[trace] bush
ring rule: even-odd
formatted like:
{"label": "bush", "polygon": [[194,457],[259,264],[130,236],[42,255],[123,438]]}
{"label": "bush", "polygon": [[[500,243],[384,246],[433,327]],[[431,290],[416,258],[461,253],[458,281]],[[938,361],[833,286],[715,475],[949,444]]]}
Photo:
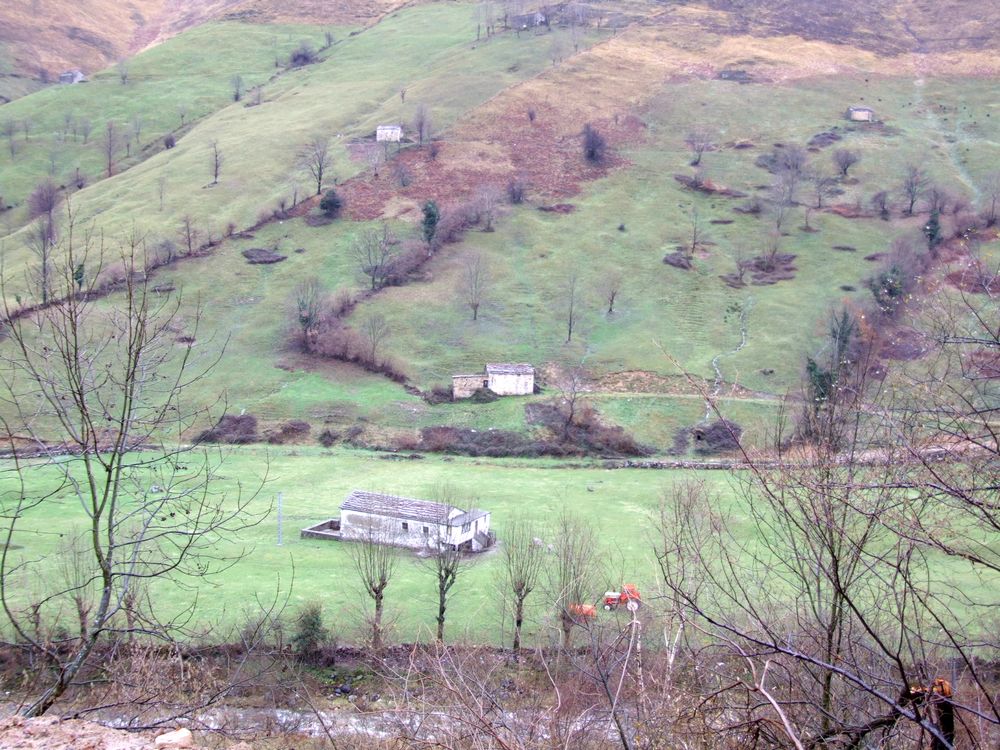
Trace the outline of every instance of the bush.
{"label": "bush", "polygon": [[607,144],[602,134],[591,124],[587,123],[584,127],[582,135],[583,141],[583,150],[586,160],[594,164],[599,164],[603,162],[606,156]]}
{"label": "bush", "polygon": [[164,138],[164,146],[166,149],[170,149],[174,148],[176,144],[176,140],[174,134],[167,134]]}
{"label": "bush", "polygon": [[469,400],[474,403],[481,404],[494,402],[500,397],[491,390],[487,388],[478,388],[471,396]]}
{"label": "bush", "polygon": [[195,442],[205,442],[235,444],[243,444],[256,442],[258,438],[257,433],[257,419],[253,415],[247,414],[239,415],[224,415],[213,428],[206,430],[199,435]]}
{"label": "bush", "polygon": [[330,429],[325,429],[318,435],[318,441],[323,447],[328,448],[332,447],[340,438],[340,434],[337,432]]}
{"label": "bush", "polygon": [[291,53],[289,60],[290,67],[300,67],[311,64],[316,62],[318,58],[315,50],[310,43],[303,41],[298,48]]}
{"label": "bush", "polygon": [[320,202],[319,206],[323,213],[328,218],[336,218],[339,214],[343,206],[343,199],[338,195],[334,189],[328,189],[325,193]]}
{"label": "bush", "polygon": [[432,387],[429,393],[425,394],[425,399],[429,404],[434,405],[452,402],[452,389],[450,385],[439,384]]}
{"label": "bush", "polygon": [[422,225],[424,240],[430,244],[435,234],[440,217],[440,212],[438,206],[433,200],[428,200],[423,207],[423,216]]}
{"label": "bush", "polygon": [[510,203],[516,205],[521,204],[524,202],[526,195],[526,186],[521,180],[511,180],[508,184],[507,189],[507,193]]}
{"label": "bush", "polygon": [[295,630],[291,641],[294,651],[299,658],[308,661],[314,659],[317,654],[330,639],[330,633],[323,623],[322,607],[317,603],[311,603],[304,606],[300,612],[295,625]]}
{"label": "bush", "polygon": [[691,430],[695,443],[695,453],[702,455],[730,452],[739,449],[739,440],[742,434],[742,428],[734,422],[728,420],[720,419],[707,425],[698,425]]}
{"label": "bush", "polygon": [[311,425],[307,422],[300,420],[293,420],[285,423],[280,426],[277,431],[271,430],[266,432],[267,442],[271,444],[283,444],[306,437],[309,433],[311,429]]}

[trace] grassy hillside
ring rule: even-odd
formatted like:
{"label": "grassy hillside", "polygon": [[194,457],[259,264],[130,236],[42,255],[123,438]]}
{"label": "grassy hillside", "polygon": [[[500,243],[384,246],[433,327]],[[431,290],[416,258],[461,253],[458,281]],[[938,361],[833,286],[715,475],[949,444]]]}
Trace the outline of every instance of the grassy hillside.
{"label": "grassy hillside", "polygon": [[[362,300],[346,322],[356,326],[373,314],[384,316],[392,331],[386,351],[413,386],[426,389],[496,360],[531,361],[546,374],[583,363],[592,399],[607,420],[622,425],[658,450],[667,450],[677,432],[704,417],[703,394],[680,376],[688,371],[724,399],[721,408],[759,442],[785,393],[797,389],[804,355],[816,352],[832,310],[871,299],[866,283],[895,239],[920,232],[927,216],[902,217],[899,184],[907,164],[919,164],[935,183],[975,204],[1000,152],[1000,93],[986,41],[959,55],[880,48],[859,38],[856,46],[831,43],[834,25],[793,38],[780,24],[733,24],[742,16],[724,6],[670,6],[622,30],[596,24],[517,34],[507,31],[477,42],[472,3],[437,3],[403,9],[354,34],[342,28],[321,62],[269,79],[260,106],[229,102],[229,79],[238,72],[249,83],[271,77],[275,60],[317,29],[218,23],[191,30],[135,59],[126,87],[110,71],[89,85],[42,92],[2,108],[43,124],[17,159],[0,164],[3,182],[25,192],[59,135],[67,108],[126,120],[142,111],[149,139],[179,127],[178,105],[198,116],[171,150],[152,149],[120,166],[129,168],[72,195],[79,224],[94,222],[111,242],[134,230],[151,246],[177,238],[183,217],[189,217],[203,239],[268,220],[280,202],[310,191],[296,152],[316,133],[332,137],[334,176],[347,200],[344,218],[318,227],[299,211],[222,242],[207,254],[156,272],[156,285],[181,290],[186,301],[177,336],[188,335],[197,299],[203,316],[197,345],[207,358],[227,345],[221,366],[191,394],[205,404],[224,394],[231,408],[254,414],[267,424],[294,418],[340,433],[353,426],[378,445],[440,423],[476,429],[528,429],[525,403],[552,398],[553,387],[533,399],[431,406],[405,387],[351,365],[306,357],[293,344],[293,289],[314,276],[331,292],[365,287],[350,247],[359,234],[384,219],[400,241],[417,239],[421,203],[432,197],[448,210],[486,186],[503,187],[511,177],[526,180],[528,202],[500,208],[494,232],[474,229],[436,254],[413,280]],[[862,158],[818,211],[808,181],[803,181],[780,235],[781,251],[795,256],[787,279],[735,288],[722,278],[766,246],[773,219],[736,211],[754,196],[765,196],[773,176],[757,163],[772,150],[806,146],[810,173],[834,176],[833,151],[851,148]],[[394,178],[392,163],[375,175],[362,154],[379,122],[409,122],[420,104],[429,107],[438,138],[436,151],[406,147],[394,159],[413,172],[407,186]],[[478,319],[472,322],[459,290],[463,264],[473,252],[488,259],[493,282]],[[9,295],[33,296],[24,270],[34,262],[19,231],[2,241]],[[695,129],[708,129],[713,143],[700,164],[700,176],[743,197],[691,191],[674,178],[696,175],[686,137]],[[611,157],[603,167],[585,165],[578,135],[584,123],[595,122],[611,142]],[[701,244],[688,271],[662,262],[688,239],[695,213],[703,226]],[[247,265],[241,253],[251,248],[273,248],[288,258],[274,266]],[[878,125],[848,124],[845,107],[862,103],[876,108]],[[891,221],[882,221],[871,207],[871,195],[887,189],[896,205]],[[566,342],[567,284],[577,278],[577,328]],[[62,165],[79,158],[96,170],[98,154],[70,141]],[[607,314],[606,282],[618,274],[622,283],[613,314]],[[211,184],[211,143],[224,155],[219,184]],[[739,71],[750,84],[719,79],[721,71]]]}

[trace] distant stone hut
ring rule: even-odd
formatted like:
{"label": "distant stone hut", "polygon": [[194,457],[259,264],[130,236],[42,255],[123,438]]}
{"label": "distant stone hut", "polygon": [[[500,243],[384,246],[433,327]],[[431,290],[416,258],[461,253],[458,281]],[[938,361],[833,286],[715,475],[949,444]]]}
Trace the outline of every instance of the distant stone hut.
{"label": "distant stone hut", "polygon": [[452,394],[454,399],[470,398],[479,389],[487,389],[500,396],[515,395],[528,395],[534,393],[534,383],[535,371],[532,365],[523,363],[513,364],[487,364],[482,373],[470,374],[457,374],[452,377],[453,385]]}
{"label": "distant stone hut", "polygon": [[66,71],[60,74],[59,79],[59,84],[74,84],[88,81],[85,75],[80,69],[71,69],[73,70]]}
{"label": "distant stone hut", "polygon": [[853,106],[848,108],[846,115],[847,119],[856,122],[875,122],[875,113],[873,109],[866,107],[855,107]]}
{"label": "distant stone hut", "polygon": [[376,142],[393,143],[398,143],[402,140],[403,131],[401,125],[387,125],[377,125],[376,134]]}
{"label": "distant stone hut", "polygon": [[521,30],[543,26],[547,24],[547,16],[541,11],[521,14],[514,14],[509,17],[508,22],[509,27],[516,30]]}
{"label": "distant stone hut", "polygon": [[479,509],[464,510],[448,504],[366,491],[353,490],[341,505],[339,519],[332,519],[302,530],[301,538],[308,538],[365,541],[373,539],[385,544],[419,550],[454,549],[472,552],[484,551],[495,542],[495,536],[490,531],[491,512]]}

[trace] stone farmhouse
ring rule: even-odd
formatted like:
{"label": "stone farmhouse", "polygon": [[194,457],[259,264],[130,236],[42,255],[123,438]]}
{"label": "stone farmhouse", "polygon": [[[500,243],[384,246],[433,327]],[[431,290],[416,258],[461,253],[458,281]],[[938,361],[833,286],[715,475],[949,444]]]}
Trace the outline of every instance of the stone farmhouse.
{"label": "stone farmhouse", "polygon": [[871,108],[865,107],[855,107],[853,106],[848,108],[846,115],[848,120],[859,122],[875,122],[875,112]]}
{"label": "stone farmhouse", "polygon": [[374,538],[384,544],[420,550],[455,549],[472,552],[484,551],[494,543],[495,537],[490,531],[491,512],[479,509],[464,510],[448,504],[359,490],[353,490],[341,505],[339,519],[332,519],[302,530],[301,538],[312,538],[362,541]]}
{"label": "stone farmhouse", "polygon": [[396,125],[386,124],[384,125],[378,125],[376,131],[376,142],[395,143],[399,143],[402,138],[402,125]]}
{"label": "stone farmhouse", "polygon": [[88,81],[85,75],[80,69],[71,69],[73,70],[66,71],[60,74],[59,79],[59,84],[74,84]]}
{"label": "stone farmhouse", "polygon": [[513,395],[529,395],[533,393],[535,372],[531,364],[518,363],[520,364],[487,364],[483,373],[469,374],[457,374],[452,376],[453,386],[452,393],[453,399],[470,398],[477,390],[485,388],[500,396]]}

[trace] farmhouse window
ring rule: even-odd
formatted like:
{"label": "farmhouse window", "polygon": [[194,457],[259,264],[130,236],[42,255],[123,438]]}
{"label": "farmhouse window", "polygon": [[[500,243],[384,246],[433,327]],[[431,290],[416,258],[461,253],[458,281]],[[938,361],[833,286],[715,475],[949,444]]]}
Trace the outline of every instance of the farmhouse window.
{"label": "farmhouse window", "polygon": [[408,522],[404,522],[406,521],[402,522],[402,529],[403,531],[407,531],[408,529]]}
{"label": "farmhouse window", "polygon": [[468,533],[470,529],[470,523],[464,523],[462,526],[462,533]]}
{"label": "farmhouse window", "polygon": [[428,526],[423,526],[422,529],[423,533],[425,536],[429,534],[429,530]]}

